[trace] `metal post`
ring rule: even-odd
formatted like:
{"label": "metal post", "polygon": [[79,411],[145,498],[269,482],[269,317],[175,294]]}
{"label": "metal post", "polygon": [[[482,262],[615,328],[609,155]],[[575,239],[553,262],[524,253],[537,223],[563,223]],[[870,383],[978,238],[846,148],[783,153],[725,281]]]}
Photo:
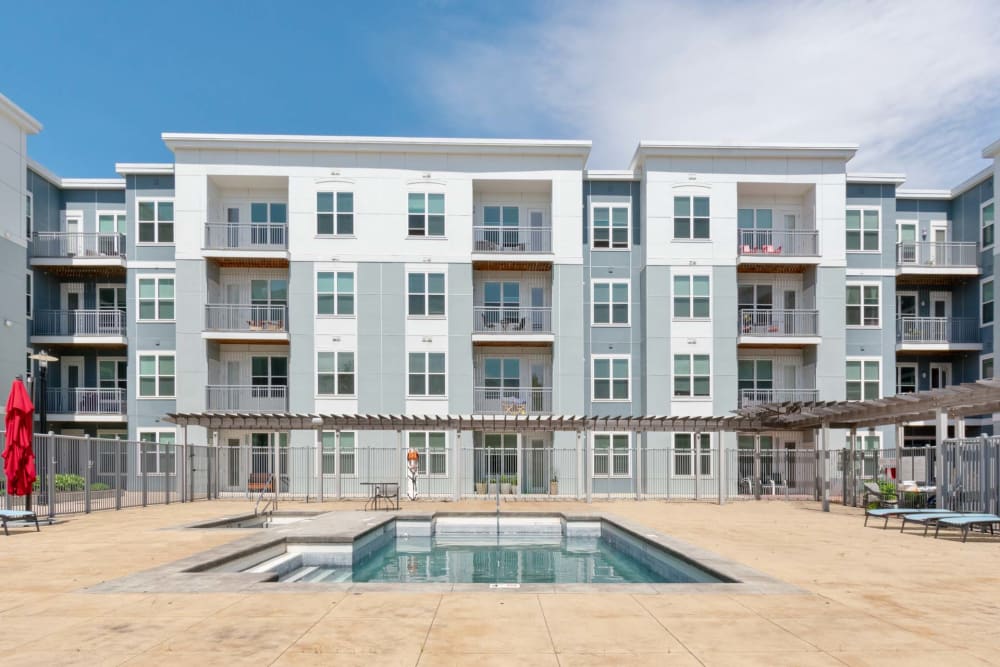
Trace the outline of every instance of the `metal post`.
{"label": "metal post", "polygon": [[725,488],[726,470],[723,443],[723,432],[718,432],[717,458],[718,494],[718,504],[721,505],[725,504],[724,492]]}
{"label": "metal post", "polygon": [[576,430],[576,475],[577,479],[576,486],[576,498],[579,500],[583,498],[583,488],[582,484],[583,478],[582,468],[583,464],[583,457],[581,445],[581,432]]}
{"label": "metal post", "polygon": [[694,441],[692,444],[692,451],[694,471],[694,497],[695,501],[700,501],[700,443],[701,433],[697,431],[694,434]]}
{"label": "metal post", "polygon": [[142,506],[146,507],[148,503],[148,472],[146,462],[146,453],[147,444],[141,441],[139,443],[139,468],[141,472],[141,488]]}
{"label": "metal post", "polygon": [[[169,505],[171,501],[171,495],[172,485],[176,482],[177,474],[177,453],[176,444],[171,444],[163,445],[163,449],[161,453],[160,444],[156,444],[156,451],[158,456],[170,448],[173,454],[174,466],[173,474],[168,470],[164,472],[162,479],[162,483],[164,487],[165,497],[165,504]],[[171,475],[175,481],[171,483]]]}
{"label": "metal post", "polygon": [[85,513],[91,513],[91,479],[93,464],[93,459],[91,449],[91,443],[89,434],[84,434],[84,446],[83,450],[86,452],[85,477]]}
{"label": "metal post", "polygon": [[752,489],[755,500],[761,500],[761,472],[760,449],[759,434],[754,436],[753,464],[752,469],[753,470],[751,482]]}
{"label": "metal post", "polygon": [[221,484],[221,451],[219,445],[219,434],[217,430],[212,432],[212,443],[214,454],[215,473],[214,477],[215,483],[214,492],[214,498],[218,500]]}
{"label": "metal post", "polygon": [[339,501],[343,496],[341,458],[341,432],[338,428],[334,433],[335,475],[335,496]]}
{"label": "metal post", "polygon": [[830,486],[828,464],[829,442],[829,428],[828,424],[823,424],[821,433],[822,445],[822,458],[821,462],[822,470],[822,511],[829,512],[829,494]]}
{"label": "metal post", "polygon": [[[937,409],[935,417],[935,478],[934,482],[943,476],[943,456],[939,455],[943,452],[943,443],[947,436],[948,416],[946,412],[942,409]],[[925,480],[929,485],[932,480]]]}
{"label": "metal post", "polygon": [[[851,499],[850,504],[853,508],[857,506],[857,482],[856,478],[857,472],[856,460],[857,446],[857,428],[854,424],[850,430],[848,455],[850,470],[849,476]],[[847,481],[845,478],[845,487],[843,497],[843,505],[847,505]],[[861,455],[863,462],[866,455],[863,449]]]}
{"label": "metal post", "polygon": [[123,444],[116,435],[113,441],[113,448],[114,462],[113,466],[115,482],[114,488],[115,496],[115,510],[121,510],[121,497],[122,493],[121,484],[121,478],[124,472],[120,467],[122,456],[121,456]]}
{"label": "metal post", "polygon": [[635,495],[637,500],[641,500],[643,496],[642,489],[643,481],[642,458],[640,452],[640,437],[641,435],[639,431],[635,431],[633,436],[634,444],[634,464],[633,468],[635,476]]}
{"label": "metal post", "polygon": [[55,518],[56,514],[55,476],[57,463],[55,440],[50,432],[47,439],[49,450],[49,467],[46,481],[47,483],[49,514],[50,523]]}
{"label": "metal post", "polygon": [[193,502],[194,498],[194,475],[195,469],[194,465],[195,459],[195,452],[188,442],[188,430],[186,424],[182,429],[187,464],[185,471],[185,481],[187,481],[187,497],[188,502]]}
{"label": "metal post", "polygon": [[461,498],[462,486],[461,444],[461,431],[456,429],[455,437],[454,453],[452,467],[454,478],[454,500],[458,502]]}
{"label": "metal post", "polygon": [[318,500],[321,504],[325,499],[325,482],[323,462],[322,435],[323,431],[317,428],[314,432],[314,463],[317,473],[318,485],[317,494]]}
{"label": "metal post", "polygon": [[275,431],[272,435],[273,459],[273,476],[272,478],[273,492],[276,508],[278,494],[280,487],[280,482],[279,482],[281,474],[280,466],[279,447],[279,433]]}
{"label": "metal post", "polygon": [[583,462],[584,476],[584,482],[586,486],[586,503],[592,503],[593,479],[591,472],[592,458],[592,445],[589,431],[585,430],[583,435],[584,439],[584,458]]}

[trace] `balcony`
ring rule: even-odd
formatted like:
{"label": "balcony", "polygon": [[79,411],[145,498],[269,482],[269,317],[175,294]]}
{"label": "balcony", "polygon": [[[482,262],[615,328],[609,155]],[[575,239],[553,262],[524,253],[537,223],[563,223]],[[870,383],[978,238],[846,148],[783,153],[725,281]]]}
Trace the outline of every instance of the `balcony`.
{"label": "balcony", "polygon": [[819,340],[818,327],[818,311],[801,309],[792,310],[778,309],[740,309],[739,314],[739,333],[738,344],[795,346],[817,344]]}
{"label": "balcony", "polygon": [[818,230],[743,229],[738,231],[738,253],[741,261],[761,263],[786,263],[790,260],[799,261],[803,259],[819,260]]}
{"label": "balcony", "polygon": [[473,340],[497,340],[509,338],[521,341],[552,341],[552,309],[548,306],[541,307],[497,306],[474,306]]}
{"label": "balcony", "polygon": [[127,410],[125,389],[117,388],[53,388],[46,391],[46,407],[50,421],[125,421]]}
{"label": "balcony", "polygon": [[55,310],[37,311],[33,316],[31,342],[41,344],[64,344],[83,343],[91,345],[126,345],[126,311],[113,309],[105,310]]}
{"label": "balcony", "polygon": [[206,222],[205,227],[205,236],[204,249],[207,255],[244,257],[251,253],[266,257],[270,256],[285,258],[288,245],[287,223],[224,223]]}
{"label": "balcony", "polygon": [[744,389],[740,391],[739,402],[739,407],[744,408],[776,403],[795,402],[810,402],[818,400],[818,389],[774,389]]}
{"label": "balcony", "polygon": [[474,413],[519,416],[551,414],[552,410],[552,387],[508,388],[476,387],[474,391]]}
{"label": "balcony", "polygon": [[979,274],[979,248],[975,242],[903,242],[896,245],[896,254],[897,276],[933,276],[943,278],[955,276],[974,276]]}
{"label": "balcony", "polygon": [[287,305],[223,304],[210,304],[205,306],[205,328],[203,337],[209,339],[232,340],[288,340]]}
{"label": "balcony", "polygon": [[534,254],[547,254],[552,252],[552,231],[550,226],[504,226],[474,225],[473,230],[473,252],[489,255],[513,255],[518,256]]}
{"label": "balcony", "polygon": [[896,323],[896,351],[926,352],[952,351],[977,351],[982,349],[979,324],[977,318],[900,317]]}
{"label": "balcony", "polygon": [[206,390],[206,410],[215,411],[274,412],[283,412],[288,410],[287,387],[282,385],[207,385]]}
{"label": "balcony", "polygon": [[32,266],[43,266],[102,267],[125,268],[125,236],[117,233],[44,232],[34,234],[32,241]]}

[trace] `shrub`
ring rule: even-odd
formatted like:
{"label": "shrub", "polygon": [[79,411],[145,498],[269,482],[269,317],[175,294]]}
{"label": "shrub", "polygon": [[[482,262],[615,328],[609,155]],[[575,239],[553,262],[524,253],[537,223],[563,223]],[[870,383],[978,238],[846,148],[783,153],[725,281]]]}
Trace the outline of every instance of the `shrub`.
{"label": "shrub", "polygon": [[111,487],[107,484],[103,483],[95,483],[91,485],[91,491],[103,491],[110,490]]}
{"label": "shrub", "polygon": [[84,490],[85,485],[85,481],[82,476],[74,474],[55,474],[55,487],[56,491],[71,492]]}

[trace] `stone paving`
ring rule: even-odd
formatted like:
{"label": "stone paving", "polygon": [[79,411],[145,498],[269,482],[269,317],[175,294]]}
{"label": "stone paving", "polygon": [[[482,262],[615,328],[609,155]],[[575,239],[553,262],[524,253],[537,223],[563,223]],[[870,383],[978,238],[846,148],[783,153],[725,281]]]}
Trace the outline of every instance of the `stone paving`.
{"label": "stone paving", "polygon": [[[71,516],[39,533],[19,528],[0,540],[0,552],[6,575],[0,597],[0,661],[5,665],[197,665],[211,663],[226,665],[604,665],[955,665],[1000,664],[1000,538],[935,539],[862,525],[861,511],[838,507],[824,515],[814,503],[750,502],[725,505],[656,502],[578,503],[510,503],[504,511],[584,511],[597,507],[713,551],[801,588],[806,593],[790,595],[678,594],[674,595],[526,593],[500,591],[433,594],[385,592],[95,593],[89,587],[177,560],[244,536],[241,530],[185,530],[182,525],[250,510],[247,501],[212,501]],[[491,510],[490,503],[418,503],[419,510]],[[358,511],[359,503],[282,504],[281,509]]]}

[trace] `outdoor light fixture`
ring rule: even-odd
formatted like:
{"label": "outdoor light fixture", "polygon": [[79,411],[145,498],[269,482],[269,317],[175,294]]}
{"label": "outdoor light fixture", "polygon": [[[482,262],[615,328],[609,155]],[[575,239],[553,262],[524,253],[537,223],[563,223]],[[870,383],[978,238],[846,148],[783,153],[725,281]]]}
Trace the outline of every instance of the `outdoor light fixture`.
{"label": "outdoor light fixture", "polygon": [[4,326],[9,328],[10,327],[11,327],[13,323],[12,320],[8,319],[5,318],[3,322]]}
{"label": "outdoor light fixture", "polygon": [[36,399],[34,405],[38,406],[39,426],[39,432],[43,434],[47,432],[47,416],[46,395],[47,367],[49,363],[59,362],[59,358],[48,354],[43,350],[39,352],[34,354],[28,355],[28,358],[37,361],[39,365],[39,379]]}

